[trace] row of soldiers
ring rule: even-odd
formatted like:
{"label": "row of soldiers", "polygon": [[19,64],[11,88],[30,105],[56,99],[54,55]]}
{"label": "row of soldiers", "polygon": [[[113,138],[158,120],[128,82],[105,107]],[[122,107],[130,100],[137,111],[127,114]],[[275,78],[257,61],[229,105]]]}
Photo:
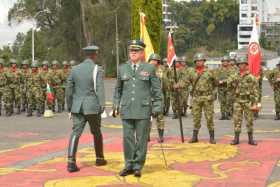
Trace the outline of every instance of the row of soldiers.
{"label": "row of soldiers", "polygon": [[[35,110],[38,117],[44,113],[46,107],[56,113],[56,107],[58,112],[63,112],[65,103],[64,94],[64,84],[67,78],[71,68],[71,66],[75,65],[75,61],[69,61],[71,62],[64,61],[62,64],[64,68],[60,68],[60,63],[55,60],[50,63],[47,61],[43,61],[40,67],[38,60],[31,63],[31,68],[29,61],[25,59],[19,66],[15,59],[10,59],[8,67],[4,67],[4,59],[0,59],[0,116],[2,113],[2,104],[4,104],[5,114],[7,116],[11,116],[13,113],[19,114],[22,112],[27,112],[27,117],[32,116]],[[46,99],[47,83],[51,89],[54,95],[54,101],[49,101]],[[16,110],[14,113],[14,108]]]}
{"label": "row of soldiers", "polygon": [[[169,68],[165,60],[161,64],[161,59],[159,55],[155,54],[151,54],[149,61],[156,65],[157,69],[157,75],[161,80],[164,104],[162,115],[157,116],[157,123],[159,131],[159,141],[163,142],[163,136],[164,122],[163,115],[167,115],[170,107],[170,101],[174,113],[173,118],[177,118],[179,113],[185,117],[188,108],[191,108],[194,119],[194,129],[193,136],[191,143],[199,141],[197,137],[201,121],[202,111],[204,111],[210,135],[210,142],[215,144],[214,135],[214,128],[213,119],[214,107],[213,102],[218,98],[220,105],[221,116],[220,120],[229,120],[233,118],[235,126],[236,137],[232,144],[239,144],[239,137],[243,115],[243,112],[247,121],[247,127],[249,138],[249,143],[254,145],[253,135],[253,118],[248,111],[253,111],[253,115],[257,118],[260,106],[255,106],[261,102],[262,92],[262,81],[264,76],[267,77],[274,91],[275,107],[276,114],[274,120],[280,120],[280,61],[275,69],[268,71],[263,71],[261,68],[260,76],[256,78],[250,75],[248,68],[248,61],[246,57],[242,57],[238,59],[234,56],[224,56],[221,61],[221,67],[210,71],[205,64],[206,58],[204,54],[199,53],[194,56],[195,68],[188,67],[183,58],[176,58],[176,65],[177,83],[174,78],[174,67]],[[192,96],[189,102],[189,95]],[[235,116],[233,113],[235,108]],[[155,60],[159,63],[154,63]]]}

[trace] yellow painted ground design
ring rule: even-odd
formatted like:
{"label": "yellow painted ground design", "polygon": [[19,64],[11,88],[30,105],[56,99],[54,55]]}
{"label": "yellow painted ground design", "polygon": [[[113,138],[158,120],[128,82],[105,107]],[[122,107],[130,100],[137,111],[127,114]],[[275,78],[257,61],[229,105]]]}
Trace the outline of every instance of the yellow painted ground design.
{"label": "yellow painted ground design", "polygon": [[[111,153],[106,153],[106,157],[108,161],[108,165],[101,168],[107,171],[113,172],[117,175],[109,176],[93,176],[70,178],[54,180],[46,182],[45,187],[83,187],[120,184],[137,184],[143,186],[149,186],[160,187],[164,186],[189,187],[193,186],[203,179],[214,180],[221,180],[227,178],[229,173],[240,169],[245,166],[255,166],[260,164],[256,162],[245,160],[238,163],[236,167],[225,170],[219,169],[225,160],[232,158],[238,155],[238,148],[234,146],[221,144],[213,145],[202,143],[196,144],[165,144],[163,145],[166,158],[168,162],[168,168],[165,168],[161,150],[159,145],[154,145],[149,151],[147,157],[147,162],[143,171],[143,175],[139,181],[133,176],[129,176],[121,179],[117,174],[123,167],[123,152]],[[197,162],[201,162],[206,161],[216,162],[211,166],[214,176],[210,178],[204,176],[200,176],[190,173],[178,171],[172,168],[172,164],[178,163]],[[92,149],[87,148],[80,151],[83,156],[79,159],[83,165],[87,165],[91,166],[94,165],[94,159],[92,156]],[[50,162],[61,162],[65,161],[64,158],[58,158]]]}
{"label": "yellow painted ground design", "polygon": [[280,181],[273,183],[267,186],[268,187],[280,187]]}

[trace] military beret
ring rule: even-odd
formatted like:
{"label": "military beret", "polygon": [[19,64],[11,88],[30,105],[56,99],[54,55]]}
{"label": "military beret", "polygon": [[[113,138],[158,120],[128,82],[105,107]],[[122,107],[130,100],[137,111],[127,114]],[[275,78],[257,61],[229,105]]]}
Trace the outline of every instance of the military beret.
{"label": "military beret", "polygon": [[146,46],[142,40],[132,40],[128,42],[128,45],[129,49],[140,50],[146,49],[145,48]]}

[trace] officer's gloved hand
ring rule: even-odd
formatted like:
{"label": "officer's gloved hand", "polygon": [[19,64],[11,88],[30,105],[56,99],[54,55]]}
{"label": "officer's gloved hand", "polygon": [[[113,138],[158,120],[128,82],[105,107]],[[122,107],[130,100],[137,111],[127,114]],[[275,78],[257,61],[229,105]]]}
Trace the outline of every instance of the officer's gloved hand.
{"label": "officer's gloved hand", "polygon": [[116,118],[119,114],[119,107],[114,105],[113,106],[113,110],[112,117]]}
{"label": "officer's gloved hand", "polygon": [[101,114],[105,111],[105,107],[103,106],[101,106],[100,109],[99,113]]}

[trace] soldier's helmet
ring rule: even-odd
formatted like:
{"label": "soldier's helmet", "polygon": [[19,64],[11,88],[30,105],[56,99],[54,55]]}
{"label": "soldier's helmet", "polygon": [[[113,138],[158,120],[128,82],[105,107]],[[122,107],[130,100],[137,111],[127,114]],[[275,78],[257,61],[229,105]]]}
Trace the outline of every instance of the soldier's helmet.
{"label": "soldier's helmet", "polygon": [[221,62],[229,62],[231,59],[229,56],[223,56]]}
{"label": "soldier's helmet", "polygon": [[231,55],[229,56],[231,61],[237,61],[237,54],[235,53],[231,53],[233,54],[229,54]]}
{"label": "soldier's helmet", "polygon": [[68,61],[63,61],[63,63],[61,64],[65,65],[69,65]]}
{"label": "soldier's helmet", "polygon": [[199,61],[206,61],[206,58],[204,53],[196,53],[194,56],[194,60],[193,58],[194,62]]}
{"label": "soldier's helmet", "polygon": [[10,59],[10,64],[17,64],[17,63],[16,59]]}
{"label": "soldier's helmet", "polygon": [[44,65],[48,66],[49,64],[49,62],[45,60],[45,61],[42,62],[42,65]]}
{"label": "soldier's helmet", "polygon": [[176,57],[176,62],[181,62],[179,63],[185,62],[185,58],[183,57]]}
{"label": "soldier's helmet", "polygon": [[53,60],[52,63],[52,65],[59,65],[59,62],[57,60]]}
{"label": "soldier's helmet", "polygon": [[0,64],[4,65],[2,64],[4,64],[4,59],[0,58]]}
{"label": "soldier's helmet", "polygon": [[29,65],[29,61],[27,60],[23,60],[21,64],[22,65]]}
{"label": "soldier's helmet", "polygon": [[38,61],[34,61],[31,65],[32,68],[38,68]]}
{"label": "soldier's helmet", "polygon": [[246,56],[242,56],[244,57],[240,57],[237,61],[237,65],[242,64],[248,64],[248,60]]}
{"label": "soldier's helmet", "polygon": [[150,62],[151,60],[155,60],[160,62],[161,60],[160,56],[158,54],[154,53],[152,54],[151,54],[148,61]]}
{"label": "soldier's helmet", "polygon": [[70,63],[71,66],[77,65],[76,64],[75,60],[71,60]]}

